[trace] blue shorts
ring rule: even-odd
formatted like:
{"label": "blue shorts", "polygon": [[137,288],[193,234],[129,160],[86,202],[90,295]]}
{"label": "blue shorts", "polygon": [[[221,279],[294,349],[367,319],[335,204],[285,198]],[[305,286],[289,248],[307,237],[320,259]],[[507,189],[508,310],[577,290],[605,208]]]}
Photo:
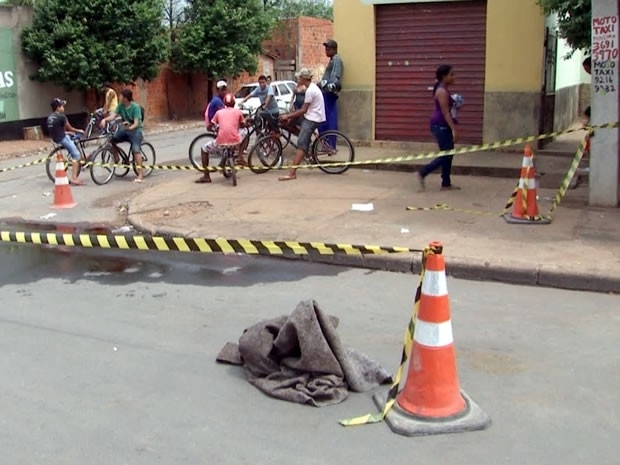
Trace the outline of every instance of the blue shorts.
{"label": "blue shorts", "polygon": [[72,160],[79,160],[81,157],[80,153],[75,144],[69,135],[65,135],[63,139],[58,143],[68,151]]}
{"label": "blue shorts", "polygon": [[135,154],[141,152],[141,146],[143,138],[142,130],[138,129],[134,130],[128,130],[125,128],[120,128],[114,135],[111,140],[112,143],[115,144],[122,142],[130,142],[131,146],[131,151]]}

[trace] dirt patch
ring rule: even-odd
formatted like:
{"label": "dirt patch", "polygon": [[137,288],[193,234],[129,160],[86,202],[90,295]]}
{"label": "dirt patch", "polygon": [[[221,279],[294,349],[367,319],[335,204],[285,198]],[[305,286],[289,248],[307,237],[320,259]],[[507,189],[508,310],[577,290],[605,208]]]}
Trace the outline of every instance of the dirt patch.
{"label": "dirt patch", "polygon": [[132,212],[138,214],[147,222],[152,223],[156,223],[163,220],[175,220],[187,216],[192,216],[213,206],[207,201],[198,201],[194,202],[191,202],[179,204],[173,207],[159,209],[155,209],[141,212]]}
{"label": "dirt patch", "polygon": [[122,192],[114,194],[109,196],[96,199],[92,204],[94,208],[105,208],[116,207],[118,210],[124,207],[126,211],[128,203],[139,191],[137,190],[133,192]]}

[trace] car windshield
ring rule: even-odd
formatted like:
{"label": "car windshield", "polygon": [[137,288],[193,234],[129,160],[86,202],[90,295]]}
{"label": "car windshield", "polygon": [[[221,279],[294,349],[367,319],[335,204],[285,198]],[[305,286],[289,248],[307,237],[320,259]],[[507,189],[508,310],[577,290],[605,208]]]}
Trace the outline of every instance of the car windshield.
{"label": "car windshield", "polygon": [[235,98],[244,98],[250,94],[254,89],[257,86],[244,86],[235,94]]}

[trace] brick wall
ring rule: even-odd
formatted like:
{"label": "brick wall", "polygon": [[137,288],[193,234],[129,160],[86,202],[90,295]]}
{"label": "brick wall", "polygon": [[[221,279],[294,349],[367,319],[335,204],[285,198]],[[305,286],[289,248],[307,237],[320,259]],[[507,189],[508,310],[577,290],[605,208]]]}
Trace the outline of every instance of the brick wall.
{"label": "brick wall", "polygon": [[257,81],[259,76],[264,74],[265,76],[270,75],[275,79],[274,72],[274,59],[268,56],[264,55],[259,55],[258,62],[257,72],[251,75],[246,72],[242,73],[238,78],[232,81],[232,89],[234,93],[243,85],[248,83],[252,83]]}
{"label": "brick wall", "polygon": [[[206,76],[200,74],[174,73],[167,64],[162,66],[158,75],[153,81],[146,82],[139,79],[135,83],[127,85],[116,83],[112,84],[118,95],[125,88],[132,89],[134,100],[145,108],[146,114],[146,121],[152,120],[157,121],[173,119],[188,119],[200,118],[209,97],[209,82]],[[103,94],[90,89],[87,93],[86,104],[91,111],[103,104]]]}
{"label": "brick wall", "polygon": [[288,59],[296,59],[297,55],[298,31],[298,18],[294,18],[290,19],[284,20],[275,26],[272,32],[271,37],[263,42],[263,49],[279,59],[283,60]]}
{"label": "brick wall", "polygon": [[328,62],[322,43],[333,36],[333,22],[329,20],[309,17],[300,17],[282,21],[274,30],[271,38],[263,43],[264,49],[280,60],[294,59],[298,61],[296,65],[297,70],[306,67],[312,69],[317,77],[321,76]]}
{"label": "brick wall", "polygon": [[[158,75],[153,81],[146,82],[139,80],[133,85],[113,84],[114,88],[119,96],[122,89],[129,88],[133,91],[134,100],[145,108],[146,114],[146,121],[159,121],[173,119],[201,119],[206,106],[213,93],[215,81],[209,81],[206,75],[202,74],[174,73],[167,64],[162,66]],[[257,71],[253,76],[245,72],[235,80],[227,79],[234,92],[244,84],[256,81],[260,74],[273,74],[273,59],[267,56],[260,55]],[[91,111],[103,105],[103,95],[92,90],[87,92],[86,104]]]}
{"label": "brick wall", "polygon": [[298,60],[297,68],[308,67],[314,71],[315,79],[320,79],[329,60],[325,55],[323,43],[328,39],[333,38],[333,24],[331,20],[307,17],[298,17],[299,29]]}
{"label": "brick wall", "polygon": [[[296,70],[307,67],[314,71],[315,79],[320,79],[328,62],[322,43],[333,36],[333,23],[329,20],[307,17],[300,17],[282,21],[274,30],[271,38],[263,42],[263,47],[270,55],[260,55],[257,71],[254,75],[244,73],[236,79],[227,81],[232,83],[231,87],[234,92],[244,84],[256,81],[259,75],[264,74],[276,75],[274,59],[297,59]],[[214,81],[209,81],[205,74],[174,73],[167,64],[162,66],[157,77],[149,82],[140,81],[128,86],[134,93],[134,100],[146,109],[146,121],[158,121],[172,119],[201,119],[205,107],[213,92]],[[102,94],[89,90],[86,97],[86,104],[91,111],[102,105]],[[113,84],[118,94],[125,86],[121,84]]]}

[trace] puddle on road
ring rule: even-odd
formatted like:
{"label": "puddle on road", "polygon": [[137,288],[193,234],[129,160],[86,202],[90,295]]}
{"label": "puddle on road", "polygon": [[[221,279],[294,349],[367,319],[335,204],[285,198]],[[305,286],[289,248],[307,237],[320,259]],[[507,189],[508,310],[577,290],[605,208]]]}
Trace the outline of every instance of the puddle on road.
{"label": "puddle on road", "polygon": [[[61,278],[70,284],[85,279],[112,285],[123,285],[134,282],[164,282],[175,284],[234,286],[246,286],[258,283],[295,281],[308,276],[333,276],[346,269],[341,267],[290,260],[242,255],[233,255],[106,249],[9,243],[0,243],[0,284],[16,283],[23,284],[48,278]],[[126,233],[128,228],[113,230],[105,225],[74,224],[58,225],[46,223],[40,224],[11,221],[0,222],[0,230],[99,234]]]}

